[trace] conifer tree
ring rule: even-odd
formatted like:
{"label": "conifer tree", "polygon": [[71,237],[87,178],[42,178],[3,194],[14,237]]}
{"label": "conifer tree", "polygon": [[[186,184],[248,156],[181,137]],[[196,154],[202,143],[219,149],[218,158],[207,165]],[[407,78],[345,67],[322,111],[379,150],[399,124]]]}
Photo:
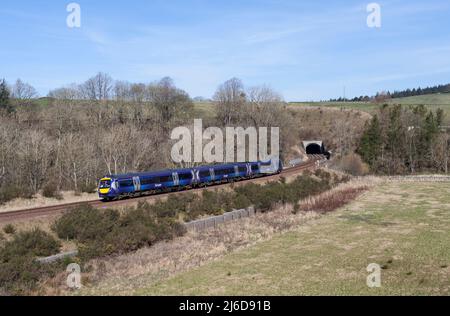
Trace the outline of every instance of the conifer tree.
{"label": "conifer tree", "polygon": [[4,79],[0,81],[0,110],[6,110],[6,112],[11,113],[13,109],[10,102],[10,93],[7,85],[5,80]]}
{"label": "conifer tree", "polygon": [[372,119],[368,127],[362,136],[358,150],[358,152],[366,163],[368,163],[372,168],[375,163],[377,159],[381,152],[383,142],[382,141],[382,131],[379,120],[376,114]]}

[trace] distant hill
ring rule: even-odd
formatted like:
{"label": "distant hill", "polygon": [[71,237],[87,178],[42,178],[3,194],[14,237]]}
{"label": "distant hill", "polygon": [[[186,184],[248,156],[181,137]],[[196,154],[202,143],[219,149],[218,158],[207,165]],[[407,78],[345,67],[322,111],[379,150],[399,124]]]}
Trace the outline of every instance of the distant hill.
{"label": "distant hill", "polygon": [[388,103],[392,103],[410,105],[419,105],[421,104],[431,106],[443,106],[450,107],[450,93],[437,93],[433,94],[421,95],[399,98],[387,100]]}
{"label": "distant hill", "polygon": [[399,91],[389,92],[390,97],[393,98],[400,98],[416,96],[420,96],[433,94],[442,93],[450,93],[450,84],[445,84],[447,85],[439,85],[431,87],[410,89]]}

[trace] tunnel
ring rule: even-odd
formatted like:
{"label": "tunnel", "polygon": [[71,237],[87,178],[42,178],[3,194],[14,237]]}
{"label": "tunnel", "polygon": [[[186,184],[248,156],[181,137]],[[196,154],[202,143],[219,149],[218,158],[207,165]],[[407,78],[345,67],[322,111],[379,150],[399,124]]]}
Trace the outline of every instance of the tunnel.
{"label": "tunnel", "polygon": [[304,141],[303,143],[303,147],[308,155],[324,155],[329,160],[331,157],[331,152],[328,151],[322,141]]}
{"label": "tunnel", "polygon": [[314,143],[309,145],[306,147],[306,153],[309,155],[320,155],[324,153],[323,148],[318,144]]}

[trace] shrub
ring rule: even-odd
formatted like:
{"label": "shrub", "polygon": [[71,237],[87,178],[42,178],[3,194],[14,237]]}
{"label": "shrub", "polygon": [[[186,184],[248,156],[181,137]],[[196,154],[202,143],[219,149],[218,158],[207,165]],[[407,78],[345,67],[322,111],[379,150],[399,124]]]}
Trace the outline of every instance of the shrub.
{"label": "shrub", "polygon": [[59,238],[64,239],[77,240],[81,242],[85,242],[90,240],[94,240],[111,232],[120,217],[119,212],[114,210],[107,210],[103,211],[96,209],[91,206],[86,204],[76,208],[66,213],[53,224],[52,228],[57,234]]}
{"label": "shrub", "polygon": [[231,210],[234,206],[234,193],[232,192],[214,190],[216,191],[203,191],[202,195],[191,203],[187,211],[187,216],[186,220],[194,220],[200,217],[208,215],[220,215]]}
{"label": "shrub", "polygon": [[79,189],[81,193],[95,193],[97,189],[97,184],[93,182],[91,183],[85,183],[85,182],[80,185]]}
{"label": "shrub", "polygon": [[355,154],[350,154],[341,158],[338,164],[339,169],[354,176],[360,176],[367,175],[369,172],[369,166],[365,163],[364,163],[359,155]]}
{"label": "shrub", "polygon": [[127,210],[123,215],[114,210],[98,210],[86,205],[82,207],[71,210],[56,221],[52,227],[60,238],[66,238],[76,240],[79,244],[80,257],[85,260],[93,258],[126,253],[151,245],[158,241],[169,240],[185,233],[184,225],[177,222],[171,215],[175,215],[176,211],[165,212],[165,206],[170,205],[178,211],[181,206],[181,202],[173,198],[165,202],[159,202],[155,205],[151,205],[147,203],[141,203],[135,208]]}
{"label": "shrub", "polygon": [[54,237],[39,229],[35,229],[27,232],[21,232],[15,235],[13,239],[4,243],[0,249],[0,288],[8,293],[18,295],[23,294],[27,294],[36,287],[38,281],[43,277],[47,275],[53,275],[53,265],[41,265],[35,259],[36,257],[52,255],[58,253],[61,245]]}
{"label": "shrub", "polygon": [[9,235],[12,235],[16,233],[16,228],[11,224],[7,224],[9,225],[6,225],[3,229],[4,232]]}
{"label": "shrub", "polygon": [[299,208],[305,212],[312,212],[325,213],[333,211],[347,204],[369,188],[363,186],[361,187],[351,188],[347,188],[343,190],[331,192],[327,192],[318,196],[313,197],[302,203],[302,204]]}
{"label": "shrub", "polygon": [[17,233],[12,240],[6,243],[5,244],[1,251],[0,259],[4,261],[19,256],[34,256],[32,257],[49,256],[58,253],[61,246],[60,242],[48,233],[37,228],[30,231]]}
{"label": "shrub", "polygon": [[22,189],[18,186],[14,185],[2,185],[4,186],[0,186],[0,204],[3,204],[10,201],[20,197],[29,198],[32,196],[32,193],[28,191]]}
{"label": "shrub", "polygon": [[64,198],[58,189],[58,188],[57,184],[53,182],[48,182],[43,186],[42,193],[44,197],[49,198],[54,198],[60,200]]}

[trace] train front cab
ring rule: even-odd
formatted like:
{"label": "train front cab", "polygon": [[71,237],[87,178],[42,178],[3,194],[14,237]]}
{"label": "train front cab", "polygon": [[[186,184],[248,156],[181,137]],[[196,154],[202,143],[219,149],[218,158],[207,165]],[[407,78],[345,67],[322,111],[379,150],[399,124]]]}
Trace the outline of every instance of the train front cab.
{"label": "train front cab", "polygon": [[104,200],[110,200],[114,198],[115,196],[114,186],[114,182],[112,178],[108,177],[107,177],[100,179],[98,193],[99,193],[99,197]]}

